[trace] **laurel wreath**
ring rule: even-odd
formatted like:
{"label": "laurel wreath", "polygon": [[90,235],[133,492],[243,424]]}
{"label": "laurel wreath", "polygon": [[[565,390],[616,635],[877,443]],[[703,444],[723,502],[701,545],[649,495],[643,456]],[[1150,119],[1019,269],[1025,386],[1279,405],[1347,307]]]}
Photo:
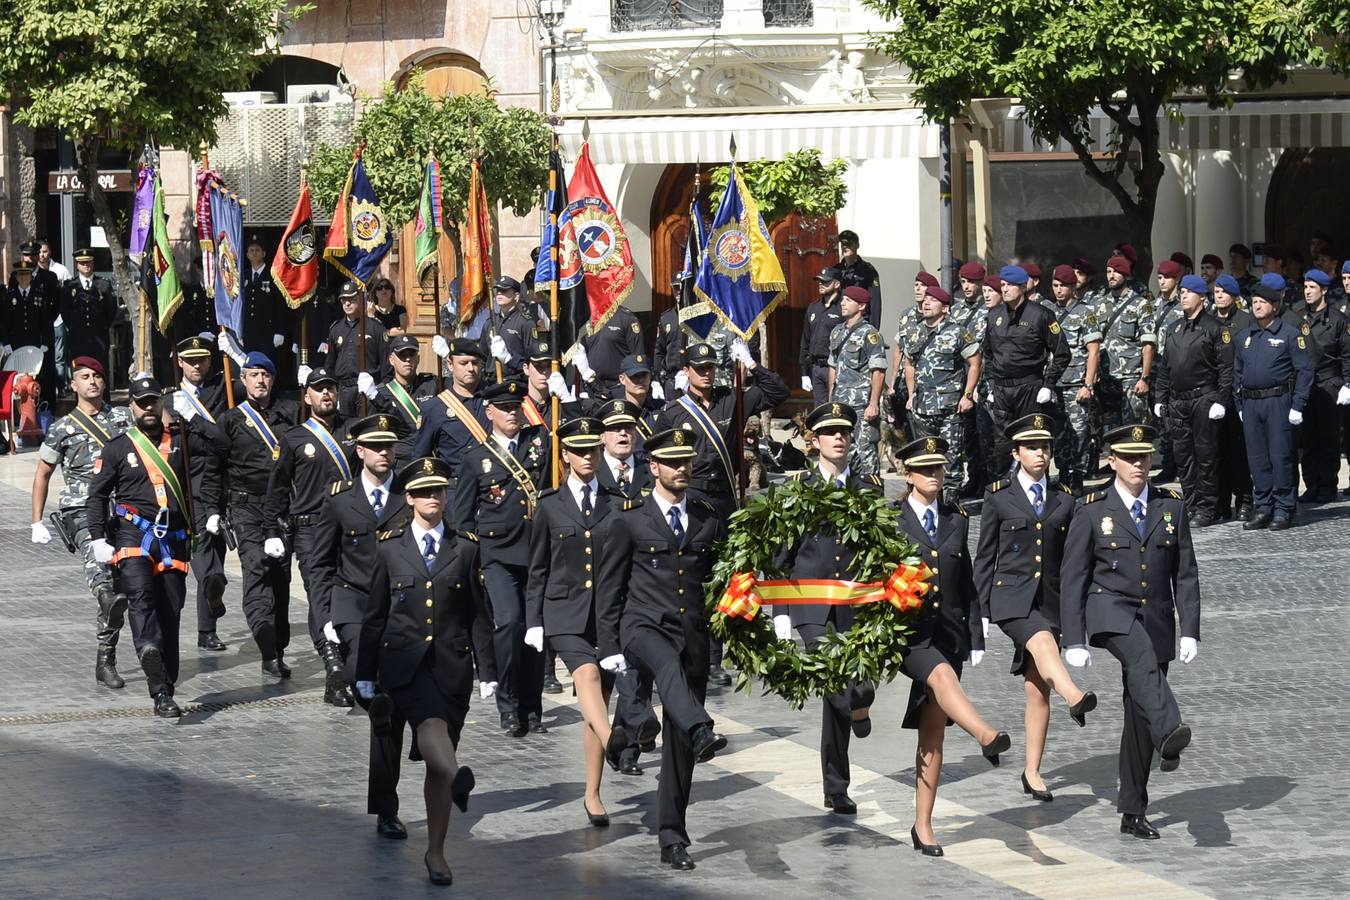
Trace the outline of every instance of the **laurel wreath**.
{"label": "laurel wreath", "polygon": [[[711,579],[706,604],[713,634],[724,642],[725,652],[739,671],[737,689],[753,694],[755,680],[762,682],[763,692],[780,695],[794,708],[801,708],[808,699],[846,690],[852,682],[889,683],[900,673],[903,653],[931,573],[901,529],[898,511],[878,493],[841,488],[828,484],[794,481],[771,487],[734,514]],[[794,640],[779,640],[774,632],[770,610],[762,609],[750,620],[720,611],[728,606],[724,598],[749,582],[751,572],[758,580],[789,577],[793,561],[784,550],[798,547],[804,537],[824,528],[832,529],[853,552],[852,572],[858,582],[887,583],[901,567],[910,567],[909,589],[894,602],[874,602],[855,605],[853,626],[843,634],[828,630],[813,652],[803,651]]]}

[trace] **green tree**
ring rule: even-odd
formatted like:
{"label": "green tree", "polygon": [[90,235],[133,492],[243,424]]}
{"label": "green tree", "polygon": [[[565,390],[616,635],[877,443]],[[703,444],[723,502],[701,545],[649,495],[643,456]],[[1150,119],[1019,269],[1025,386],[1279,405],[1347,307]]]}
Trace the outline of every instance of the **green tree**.
{"label": "green tree", "polygon": [[[819,149],[808,147],[790,153],[782,160],[753,160],[737,164],[738,172],[758,205],[766,223],[772,223],[794,212],[806,216],[831,216],[843,207],[847,196],[847,187],[842,178],[849,165],[845,159],[836,159],[828,163],[822,162]],[[725,189],[729,178],[730,167],[724,166],[713,170],[710,180],[718,198]]]}
{"label": "green tree", "polygon": [[[1033,132],[1048,143],[1062,138],[1071,146],[1091,179],[1111,193],[1127,219],[1130,239],[1148,261],[1157,193],[1164,171],[1158,119],[1178,97],[1200,97],[1216,107],[1231,103],[1235,88],[1259,89],[1285,79],[1292,65],[1344,69],[1350,57],[1350,5],[1341,0],[1248,0],[1239,4],[1205,0],[866,0],[866,4],[897,24],[894,31],[874,36],[874,46],[911,69],[918,99],[932,118],[959,117],[976,98],[1018,98]],[[1088,119],[1096,107],[1112,120],[1113,131],[1109,146],[1093,146]]]}
{"label": "green tree", "polygon": [[264,48],[275,46],[277,38],[312,6],[289,4],[284,0],[150,0],[2,0],[0,8],[0,87],[17,105],[16,121],[34,127],[53,127],[74,142],[81,178],[97,224],[107,235],[118,289],[137,323],[136,291],[122,237],[97,178],[99,156],[107,149],[134,151],[148,143],[194,149],[203,141],[214,141],[217,121],[228,111],[223,92],[247,88],[251,74],[270,58]]}

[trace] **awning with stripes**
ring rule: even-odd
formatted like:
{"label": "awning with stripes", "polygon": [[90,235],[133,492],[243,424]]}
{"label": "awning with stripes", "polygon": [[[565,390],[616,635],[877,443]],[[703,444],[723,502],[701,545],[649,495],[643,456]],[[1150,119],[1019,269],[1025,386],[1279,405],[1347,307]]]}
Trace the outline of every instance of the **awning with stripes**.
{"label": "awning with stripes", "polygon": [[[873,110],[862,107],[845,111],[803,111],[754,114],[660,115],[639,115],[590,119],[591,156],[596,163],[657,164],[716,162],[728,160],[730,139],[735,136],[738,159],[783,159],[788,153],[804,147],[818,147],[825,159],[934,158],[940,153],[938,125],[924,122],[918,109]],[[576,158],[582,142],[583,118],[569,118],[560,131],[560,140],[567,158]]]}

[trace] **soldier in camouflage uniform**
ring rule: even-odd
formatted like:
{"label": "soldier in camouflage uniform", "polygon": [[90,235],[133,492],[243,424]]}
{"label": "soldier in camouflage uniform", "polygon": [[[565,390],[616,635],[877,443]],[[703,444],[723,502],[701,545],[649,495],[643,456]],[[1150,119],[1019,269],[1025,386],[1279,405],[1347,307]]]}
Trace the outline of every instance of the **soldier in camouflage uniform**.
{"label": "soldier in camouflage uniform", "polygon": [[1059,307],[1058,318],[1060,329],[1071,350],[1071,361],[1056,386],[1063,424],[1054,444],[1054,458],[1060,481],[1076,495],[1081,495],[1084,477],[1096,471],[1100,420],[1097,400],[1094,394],[1099,368],[1102,336],[1094,308],[1077,294],[1077,274],[1071,265],[1059,265],[1053,271],[1052,290]]}
{"label": "soldier in camouflage uniform", "polygon": [[922,320],[921,311],[922,301],[928,287],[939,287],[936,277],[921,270],[916,276],[914,284],[914,305],[901,312],[894,343],[888,376],[889,406],[888,414],[892,429],[908,439],[912,438],[912,428],[908,418],[907,408],[909,393],[904,378],[905,343],[906,337]]}
{"label": "soldier in camouflage uniform", "polygon": [[850,405],[859,414],[849,467],[854,475],[879,475],[878,443],[880,438],[880,402],[887,365],[884,343],[876,329],[865,319],[870,296],[866,290],[856,285],[843,290],[840,309],[846,319],[832,331],[830,341],[830,401]]}
{"label": "soldier in camouflage uniform", "polygon": [[1106,430],[1132,421],[1147,424],[1152,420],[1148,381],[1156,347],[1155,317],[1151,301],[1130,287],[1132,264],[1124,256],[1113,256],[1107,263],[1108,291],[1096,309],[1096,316],[1101,327],[1103,344],[1107,357],[1107,369],[1099,380],[1097,393]]}
{"label": "soldier in camouflage uniform", "polygon": [[[1166,337],[1177,323],[1184,321],[1186,317],[1181,305],[1180,279],[1189,273],[1187,264],[1189,257],[1179,252],[1173,254],[1172,258],[1162,261],[1158,266],[1159,295],[1154,302],[1156,321],[1154,332],[1159,338],[1156,345],[1156,355],[1160,359],[1165,352]],[[1161,470],[1158,481],[1170,481],[1176,477],[1176,466],[1173,451],[1172,430],[1168,428],[1159,428],[1158,454]]]}
{"label": "soldier in camouflage uniform", "polygon": [[909,411],[915,437],[941,436],[949,443],[944,482],[944,497],[954,504],[963,482],[962,455],[966,425],[964,416],[973,410],[982,357],[980,345],[972,332],[948,316],[952,296],[939,287],[929,287],[923,303],[921,322],[906,335],[905,380],[910,394]]}
{"label": "soldier in camouflage uniform", "polygon": [[43,520],[51,478],[58,465],[62,470],[63,485],[59,496],[60,514],[67,536],[76,543],[84,561],[84,572],[91,592],[98,602],[96,681],[110,688],[123,688],[125,683],[116,670],[115,650],[127,607],[127,596],[115,590],[112,567],[95,561],[86,511],[90,481],[95,473],[103,445],[131,426],[131,417],[126,407],[114,407],[104,404],[105,370],[101,361],[81,355],[72,360],[72,386],[77,398],[77,408],[51,425],[38,453],[38,462],[32,487],[32,542],[46,544],[53,539]]}

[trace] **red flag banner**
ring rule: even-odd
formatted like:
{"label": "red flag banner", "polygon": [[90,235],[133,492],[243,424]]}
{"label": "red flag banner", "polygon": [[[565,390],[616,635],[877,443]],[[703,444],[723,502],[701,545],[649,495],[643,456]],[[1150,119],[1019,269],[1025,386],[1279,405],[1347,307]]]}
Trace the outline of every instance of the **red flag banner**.
{"label": "red flag banner", "polygon": [[594,333],[603,326],[632,291],[635,277],[631,248],[617,215],[606,195],[590,158],[588,143],[583,145],[568,186],[568,205],[559,220],[560,289],[574,288],[584,277],[590,313],[589,330]]}
{"label": "red flag banner", "polygon": [[472,161],[469,203],[461,233],[464,273],[461,285],[459,312],[461,329],[468,328],[489,302],[492,279],[490,214],[477,160]]}
{"label": "red flag banner", "polygon": [[314,296],[318,278],[318,260],[313,229],[310,193],[307,183],[302,182],[300,195],[287,227],[277,248],[272,264],[272,278],[291,308],[297,308]]}

